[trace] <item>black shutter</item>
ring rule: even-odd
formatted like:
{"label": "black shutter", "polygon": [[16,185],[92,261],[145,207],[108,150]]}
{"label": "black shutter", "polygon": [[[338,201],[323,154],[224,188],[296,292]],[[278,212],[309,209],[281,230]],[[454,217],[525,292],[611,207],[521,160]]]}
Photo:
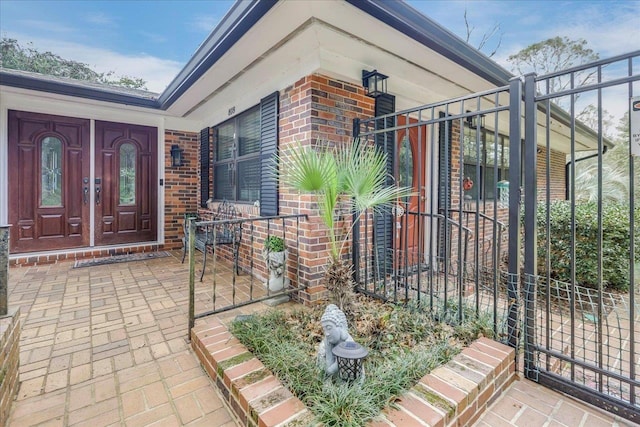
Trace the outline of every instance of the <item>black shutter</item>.
{"label": "black shutter", "polygon": [[[450,214],[449,210],[451,207],[451,186],[452,148],[453,120],[439,122],[439,180],[438,185],[439,191],[438,208],[438,212],[448,218]],[[451,232],[450,225],[446,227],[446,220],[443,220],[439,228],[439,235],[438,239],[439,245],[439,256],[444,260],[450,256],[451,248]],[[445,114],[441,112],[439,116],[444,118]],[[447,244],[445,246],[445,237]]]}
{"label": "black shutter", "polygon": [[274,169],[275,163],[274,157],[278,151],[278,118],[279,92],[275,92],[260,101],[260,139],[261,143],[260,150],[261,175],[260,194],[260,216],[267,216],[278,215],[278,187],[277,176]]}
{"label": "black shutter", "polygon": [[[392,261],[391,250],[393,249],[394,219],[392,213],[389,211],[376,210],[374,214],[374,240],[375,254],[378,260],[377,265],[380,267],[385,266],[383,271],[388,273],[392,267]],[[394,166],[396,150],[395,131],[376,134],[375,139],[375,144],[377,148],[387,154],[387,165],[386,169],[387,177],[387,185],[394,185],[393,177],[395,168]],[[387,94],[382,94],[376,98],[374,112],[376,117],[396,112],[395,111],[395,96]],[[376,120],[376,129],[385,129],[395,127],[396,119],[396,115]]]}
{"label": "black shutter", "polygon": [[200,130],[200,176],[201,180],[200,195],[200,206],[205,208],[207,202],[210,197],[210,128],[208,127]]}

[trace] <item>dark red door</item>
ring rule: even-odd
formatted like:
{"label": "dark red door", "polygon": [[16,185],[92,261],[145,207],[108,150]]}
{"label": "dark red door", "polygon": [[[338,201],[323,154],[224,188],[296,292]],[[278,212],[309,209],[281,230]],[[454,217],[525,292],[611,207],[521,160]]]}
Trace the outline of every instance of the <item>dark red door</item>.
{"label": "dark red door", "polygon": [[26,252],[89,246],[89,155],[90,120],[16,111],[9,111],[8,148],[9,180],[9,213],[11,252]]}
{"label": "dark red door", "polygon": [[151,241],[155,241],[157,236],[157,128],[118,123],[95,121],[96,142],[95,181],[95,245],[101,245]]}
{"label": "dark red door", "polygon": [[[396,135],[398,143],[397,151],[398,155],[398,169],[397,173],[399,185],[412,187],[413,196],[406,198],[404,208],[413,213],[398,219],[400,226],[396,228],[397,232],[396,238],[400,248],[407,251],[410,257],[415,257],[424,241],[424,227],[418,227],[419,221],[425,222],[425,217],[421,218],[417,215],[418,211],[425,213],[426,165],[424,160],[426,153],[426,126],[414,126],[398,130]],[[407,122],[407,117],[400,115],[397,119],[398,126],[405,126]],[[414,119],[410,119],[410,124],[417,121]]]}

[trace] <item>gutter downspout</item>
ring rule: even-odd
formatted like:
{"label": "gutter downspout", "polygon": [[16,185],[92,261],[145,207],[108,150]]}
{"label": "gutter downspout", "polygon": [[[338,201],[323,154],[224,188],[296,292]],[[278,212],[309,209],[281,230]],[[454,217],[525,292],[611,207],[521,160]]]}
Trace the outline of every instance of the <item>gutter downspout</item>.
{"label": "gutter downspout", "polygon": [[[565,200],[569,200],[570,196],[569,173],[569,167],[576,164],[577,162],[587,160],[598,156],[601,153],[596,153],[591,155],[568,162],[565,166]],[[608,151],[608,145],[603,145],[602,156]]]}

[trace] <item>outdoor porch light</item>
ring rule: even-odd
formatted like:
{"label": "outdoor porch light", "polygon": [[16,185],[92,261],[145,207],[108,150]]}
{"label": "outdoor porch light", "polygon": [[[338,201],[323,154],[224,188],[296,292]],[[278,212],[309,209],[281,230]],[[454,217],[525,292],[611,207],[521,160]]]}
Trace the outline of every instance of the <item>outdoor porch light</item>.
{"label": "outdoor porch light", "polygon": [[174,167],[179,167],[183,165],[183,150],[177,145],[173,145],[172,144],[170,153],[171,157],[171,166]]}
{"label": "outdoor porch light", "polygon": [[[479,115],[467,116],[467,124],[468,122],[470,128],[476,129],[480,128],[481,129],[485,127],[485,117],[484,113]],[[468,114],[472,111],[467,111]]]}
{"label": "outdoor porch light", "polygon": [[386,79],[389,77],[374,70],[372,71],[362,70],[362,83],[365,88],[367,95],[375,98],[383,94],[387,94],[387,84]]}
{"label": "outdoor porch light", "polygon": [[338,365],[338,372],[341,379],[349,382],[353,381],[359,377],[363,371],[363,362],[369,351],[359,344],[353,341],[345,341],[336,346],[332,350],[332,352],[336,357]]}

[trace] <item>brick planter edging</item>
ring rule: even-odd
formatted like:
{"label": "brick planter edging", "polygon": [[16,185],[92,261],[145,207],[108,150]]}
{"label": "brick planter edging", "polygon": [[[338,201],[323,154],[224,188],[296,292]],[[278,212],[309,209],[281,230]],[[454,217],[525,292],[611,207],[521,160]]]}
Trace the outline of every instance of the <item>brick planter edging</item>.
{"label": "brick planter edging", "polygon": [[18,390],[19,380],[19,351],[20,329],[20,309],[9,310],[8,315],[0,317],[0,426],[4,426],[8,421],[11,405]]}
{"label": "brick planter edging", "polygon": [[[423,377],[416,385],[395,402],[396,408],[387,408],[369,425],[373,427],[390,426],[462,426],[472,424],[492,402],[515,380],[515,349],[486,338],[480,338],[466,348],[446,365],[439,367]],[[239,342],[217,318],[211,316],[194,327],[191,332],[191,344],[200,362],[240,421],[242,425],[252,427],[289,427],[310,425],[313,416],[303,403],[289,392],[272,373]]]}

